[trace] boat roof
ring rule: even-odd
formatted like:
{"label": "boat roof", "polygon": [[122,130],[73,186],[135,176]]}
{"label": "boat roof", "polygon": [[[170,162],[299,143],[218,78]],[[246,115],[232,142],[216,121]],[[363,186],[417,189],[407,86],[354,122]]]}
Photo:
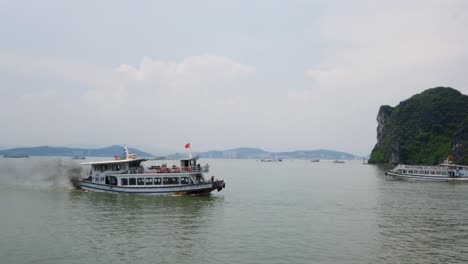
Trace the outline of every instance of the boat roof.
{"label": "boat roof", "polygon": [[442,164],[434,165],[416,165],[402,164],[398,164],[398,166],[418,167],[424,168],[428,168],[445,167],[455,167],[468,168],[468,166],[466,165],[462,165],[451,163],[440,163]]}
{"label": "boat roof", "polygon": [[137,161],[143,162],[149,160],[145,158],[137,158],[135,159],[126,159],[116,160],[98,161],[94,161],[82,163],[80,164],[85,165],[95,165],[106,164],[110,164],[127,163]]}
{"label": "boat roof", "polygon": [[451,163],[444,163],[440,164],[440,166],[453,167],[459,167],[468,168],[468,166],[464,165],[460,165]]}

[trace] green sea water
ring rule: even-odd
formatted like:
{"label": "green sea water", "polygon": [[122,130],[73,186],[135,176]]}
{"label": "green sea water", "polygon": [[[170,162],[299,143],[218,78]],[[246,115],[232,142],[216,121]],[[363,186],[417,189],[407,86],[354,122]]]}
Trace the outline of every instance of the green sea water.
{"label": "green sea water", "polygon": [[468,184],[456,184],[400,181],[387,178],[379,167],[352,161],[342,164],[335,164],[330,161],[312,162],[299,160],[267,163],[251,160],[201,160],[201,164],[210,163],[211,174],[226,181],[226,189],[209,197],[128,195],[85,192],[69,189],[67,168],[77,164],[66,158],[32,158],[26,159],[1,159],[0,164],[0,263],[222,263],[468,263]]}

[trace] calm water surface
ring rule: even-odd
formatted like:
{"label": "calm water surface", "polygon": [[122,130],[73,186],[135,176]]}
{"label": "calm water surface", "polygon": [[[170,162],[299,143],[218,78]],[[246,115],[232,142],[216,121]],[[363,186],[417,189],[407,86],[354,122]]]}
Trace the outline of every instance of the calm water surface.
{"label": "calm water surface", "polygon": [[377,166],[363,165],[358,161],[336,164],[329,162],[287,161],[276,163],[264,163],[253,160],[201,160],[210,163],[211,174],[226,180],[226,189],[209,197],[175,197],[88,193],[66,189],[68,167],[72,161],[47,158],[1,159],[0,164],[0,263],[313,263],[468,263],[468,184],[455,184],[399,181],[386,178]]}

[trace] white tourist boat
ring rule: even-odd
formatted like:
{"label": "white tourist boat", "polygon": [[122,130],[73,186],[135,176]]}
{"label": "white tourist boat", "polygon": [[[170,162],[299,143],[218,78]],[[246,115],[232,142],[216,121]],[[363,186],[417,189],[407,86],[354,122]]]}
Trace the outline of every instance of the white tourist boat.
{"label": "white tourist boat", "polygon": [[90,165],[91,169],[86,179],[79,179],[78,181],[80,188],[87,191],[121,193],[148,194],[170,194],[175,195],[192,194],[197,195],[208,194],[214,190],[220,191],[225,188],[225,184],[223,180],[216,180],[213,175],[210,179],[205,179],[204,174],[209,172],[209,168],[208,164],[202,166],[197,163],[197,157],[184,159],[179,160],[181,166],[168,166],[164,164],[157,166],[144,167],[144,162],[149,160],[129,153],[127,147],[125,147],[123,157],[115,156],[114,160],[106,161],[99,161],[82,163],[82,165]]}
{"label": "white tourist boat", "polygon": [[468,182],[468,166],[458,165],[451,163],[446,160],[442,164],[435,166],[406,165],[401,164],[397,166],[393,169],[385,173],[386,175],[405,179],[415,180],[438,181],[464,181]]}

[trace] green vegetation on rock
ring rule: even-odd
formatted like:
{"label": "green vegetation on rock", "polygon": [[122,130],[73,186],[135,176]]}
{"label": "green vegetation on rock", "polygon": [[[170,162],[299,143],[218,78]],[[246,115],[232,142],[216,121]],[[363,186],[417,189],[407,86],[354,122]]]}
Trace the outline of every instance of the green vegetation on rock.
{"label": "green vegetation on rock", "polygon": [[402,102],[396,107],[382,106],[377,117],[378,124],[377,131],[377,143],[372,152],[369,162],[374,163],[433,164],[441,163],[449,154],[454,154],[454,162],[461,164],[468,164],[468,156],[467,149],[463,146],[468,146],[468,96],[464,95],[452,88],[436,87],[413,96],[409,99]]}

